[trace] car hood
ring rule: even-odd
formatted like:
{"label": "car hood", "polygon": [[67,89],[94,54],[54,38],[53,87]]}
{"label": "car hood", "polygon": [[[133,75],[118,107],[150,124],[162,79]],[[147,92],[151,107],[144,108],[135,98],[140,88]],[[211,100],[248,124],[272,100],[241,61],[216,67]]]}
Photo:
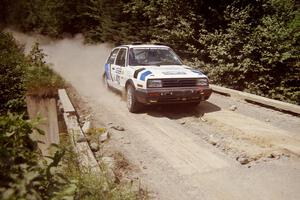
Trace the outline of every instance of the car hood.
{"label": "car hood", "polygon": [[163,66],[147,66],[143,67],[142,73],[144,74],[148,74],[147,76],[148,80],[149,78],[153,79],[158,78],[200,78],[204,77],[207,78],[203,73],[187,66],[183,65],[177,66],[179,65],[165,65]]}

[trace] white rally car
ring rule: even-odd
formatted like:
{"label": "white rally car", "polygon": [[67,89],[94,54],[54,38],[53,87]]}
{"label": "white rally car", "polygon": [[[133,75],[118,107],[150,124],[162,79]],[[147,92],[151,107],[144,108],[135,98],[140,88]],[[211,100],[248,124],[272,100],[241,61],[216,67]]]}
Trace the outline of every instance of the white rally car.
{"label": "white rally car", "polygon": [[208,78],[204,74],[189,67],[183,64],[181,60],[170,47],[162,45],[153,45],[133,44],[119,46],[113,49],[105,64],[105,70],[103,77],[107,86],[112,87],[122,92],[127,97],[127,106],[130,112],[137,112],[143,104],[179,103],[188,103],[192,105],[198,105],[202,101],[207,100],[213,91],[209,88],[209,83]]}

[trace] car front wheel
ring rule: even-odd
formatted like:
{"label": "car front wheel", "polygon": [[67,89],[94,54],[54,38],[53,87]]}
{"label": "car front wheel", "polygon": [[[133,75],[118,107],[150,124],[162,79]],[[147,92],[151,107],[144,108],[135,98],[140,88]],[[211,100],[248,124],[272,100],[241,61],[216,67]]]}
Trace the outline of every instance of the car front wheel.
{"label": "car front wheel", "polygon": [[142,106],[140,102],[138,102],[135,96],[135,90],[133,86],[132,85],[128,85],[127,90],[127,107],[130,112],[134,113],[138,112],[141,108],[141,106]]}

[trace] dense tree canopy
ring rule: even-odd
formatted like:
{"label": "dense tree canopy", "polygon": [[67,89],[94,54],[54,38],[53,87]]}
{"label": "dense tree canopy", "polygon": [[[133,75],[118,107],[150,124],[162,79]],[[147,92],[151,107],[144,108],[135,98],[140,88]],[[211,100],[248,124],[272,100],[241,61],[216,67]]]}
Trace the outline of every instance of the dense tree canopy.
{"label": "dense tree canopy", "polygon": [[2,24],[10,25],[25,31],[32,31],[56,37],[62,37],[63,33],[84,33],[87,42],[106,42],[123,43],[135,41],[151,42],[155,41],[165,43],[173,47],[182,57],[207,73],[213,82],[222,85],[236,89],[243,90],[256,94],[290,102],[300,104],[300,70],[299,57],[300,17],[299,4],[294,0],[189,0],[185,1],[175,0],[76,0],[72,1],[64,0],[21,0],[13,1],[5,0],[0,7]]}

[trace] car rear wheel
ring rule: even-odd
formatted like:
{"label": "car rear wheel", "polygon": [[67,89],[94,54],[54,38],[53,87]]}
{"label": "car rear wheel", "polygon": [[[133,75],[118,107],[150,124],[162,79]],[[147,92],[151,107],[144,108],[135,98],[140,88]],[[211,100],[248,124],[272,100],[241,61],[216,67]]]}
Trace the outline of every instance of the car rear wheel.
{"label": "car rear wheel", "polygon": [[127,101],[127,107],[130,112],[135,113],[139,111],[141,109],[142,105],[140,102],[139,103],[135,96],[135,91],[134,87],[131,84],[127,86],[127,91],[126,95]]}

